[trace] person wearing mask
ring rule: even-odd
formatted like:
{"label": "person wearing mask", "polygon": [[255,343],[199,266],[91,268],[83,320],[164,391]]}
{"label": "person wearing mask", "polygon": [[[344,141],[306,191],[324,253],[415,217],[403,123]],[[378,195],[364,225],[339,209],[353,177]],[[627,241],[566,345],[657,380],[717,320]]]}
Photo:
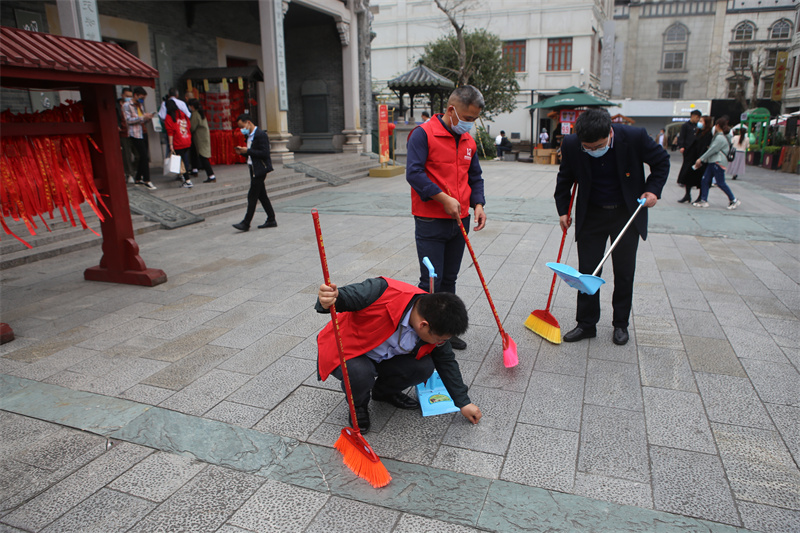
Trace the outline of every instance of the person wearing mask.
{"label": "person wearing mask", "polygon": [[206,180],[202,183],[216,183],[216,178],[209,161],[211,154],[211,149],[210,132],[203,108],[201,102],[197,99],[192,99],[188,101],[188,105],[192,113],[191,120],[192,147],[196,148],[199,165],[203,168],[207,175]]}
{"label": "person wearing mask", "polygon": [[267,215],[267,219],[264,224],[258,226],[258,228],[272,228],[277,227],[277,223],[274,210],[268,197],[265,186],[266,175],[273,170],[271,159],[269,139],[267,133],[257,127],[254,117],[247,113],[239,115],[237,122],[238,126],[247,140],[247,146],[235,146],[236,153],[247,157],[247,162],[250,174],[250,186],[247,198],[248,202],[246,214],[243,221],[232,226],[239,231],[248,231],[258,203],[261,203]]}
{"label": "person wearing mask", "polygon": [[691,188],[698,188],[698,198],[694,201],[699,201],[701,184],[706,165],[704,164],[699,168],[694,168],[694,164],[699,156],[706,151],[711,143],[714,118],[709,116],[702,116],[697,125],[698,131],[693,142],[684,153],[684,161],[679,172],[677,183],[685,188],[685,195],[677,202],[682,203],[691,202]]}
{"label": "person wearing mask", "polygon": [[728,174],[732,175],[732,179],[736,180],[738,176],[745,176],[745,165],[746,153],[749,148],[750,144],[749,138],[746,126],[740,124],[738,134],[733,139],[733,145],[736,151],[734,162],[731,162],[728,168]]}
{"label": "person wearing mask", "polygon": [[[615,240],[638,206],[638,199],[644,199],[646,207],[651,208],[656,205],[669,174],[670,155],[648,135],[645,129],[621,124],[613,124],[606,109],[592,108],[581,113],[575,124],[575,133],[565,136],[562,146],[562,159],[557,178],[554,196],[561,228],[565,233],[571,224],[569,209],[572,185],[578,183],[575,201],[576,238],[580,273],[592,273],[603,257],[608,240]],[[613,312],[613,344],[624,345],[629,341],[628,327],[632,301],[638,241],[647,237],[648,209],[639,213],[612,253],[614,284],[612,300]],[[600,290],[591,296],[577,290],[576,327],[564,335],[563,342],[574,342],[596,336],[596,325],[600,318]],[[651,174],[645,178],[644,164],[648,165]]]}
{"label": "person wearing mask", "polygon": [[191,135],[191,125],[187,116],[181,111],[173,100],[166,101],[166,115],[165,126],[168,138],[170,153],[175,154],[181,157],[184,167],[182,175],[183,187],[188,189],[193,187],[190,177],[189,169],[191,164],[189,154],[192,142]]}
{"label": "person wearing mask", "polygon": [[[483,96],[478,89],[468,84],[455,89],[450,95],[445,113],[435,115],[411,133],[407,144],[407,167],[406,178],[411,187],[412,213],[415,219],[415,237],[420,269],[419,288],[429,291],[429,273],[421,260],[428,256],[436,273],[434,292],[456,292],[456,283],[465,247],[465,240],[461,232],[458,219],[469,232],[470,220],[469,208],[473,209],[477,232],[486,225],[484,184],[475,141],[469,133],[474,121],[478,119],[485,105]],[[454,335],[450,340],[454,349],[466,349],[466,342]]]}
{"label": "person wearing mask", "polygon": [[153,113],[145,113],[144,108],[144,103],[146,95],[145,89],[139,86],[132,89],[133,101],[123,104],[123,111],[128,127],[128,132],[131,143],[138,157],[138,163],[134,183],[138,185],[142,185],[151,190],[157,189],[150,180],[148,151],[146,129],[146,123],[152,119],[154,115]]}
{"label": "person wearing mask", "polygon": [[713,178],[716,182],[717,187],[725,193],[729,200],[728,209],[733,210],[742,204],[735,196],[725,182],[725,171],[728,164],[727,157],[732,142],[729,136],[730,129],[727,116],[718,118],[714,126],[714,137],[708,149],[696,160],[695,167],[699,168],[703,163],[708,163],[702,181],[700,200],[691,205],[701,208],[709,208],[708,195]]}

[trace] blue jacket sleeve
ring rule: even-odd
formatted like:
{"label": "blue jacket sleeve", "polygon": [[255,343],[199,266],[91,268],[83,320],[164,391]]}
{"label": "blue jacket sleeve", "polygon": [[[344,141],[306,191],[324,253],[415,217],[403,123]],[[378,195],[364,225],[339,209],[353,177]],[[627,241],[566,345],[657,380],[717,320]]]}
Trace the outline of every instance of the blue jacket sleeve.
{"label": "blue jacket sleeve", "polygon": [[423,201],[429,201],[431,197],[443,191],[430,180],[426,173],[425,166],[428,155],[428,150],[427,135],[419,128],[415,128],[410,135],[407,142],[406,178],[412,189],[417,192]]}

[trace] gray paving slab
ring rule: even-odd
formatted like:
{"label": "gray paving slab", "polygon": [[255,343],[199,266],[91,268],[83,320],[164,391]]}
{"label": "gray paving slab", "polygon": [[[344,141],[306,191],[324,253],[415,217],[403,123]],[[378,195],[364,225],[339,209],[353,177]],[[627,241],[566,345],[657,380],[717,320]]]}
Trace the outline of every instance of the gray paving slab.
{"label": "gray paving slab", "polygon": [[640,412],[617,409],[601,406],[585,405],[583,415],[580,447],[578,458],[578,471],[591,474],[604,475],[642,483],[650,482],[649,464],[644,414]]}
{"label": "gray paving slab", "polygon": [[800,471],[777,432],[744,427],[712,423],[712,428],[729,481],[735,497],[739,500],[776,506],[794,510],[800,510]]}
{"label": "gray paving slab", "polygon": [[159,503],[164,501],[196,475],[205,469],[208,465],[190,458],[178,455],[161,452],[157,452],[148,456],[112,482],[109,487],[117,491],[123,492],[136,497]]}
{"label": "gray paving slab", "polygon": [[745,378],[715,374],[710,374],[698,372],[695,376],[706,412],[710,421],[770,430],[775,429],[764,405],[759,398],[749,380]]}
{"label": "gray paving slab", "polygon": [[665,389],[682,390],[692,392],[697,390],[695,385],[694,376],[685,351],[646,346],[642,346],[638,348],[639,360],[640,378],[642,386],[656,387]]}
{"label": "gray paving slab", "polygon": [[509,481],[564,492],[571,492],[574,484],[576,459],[578,450],[579,433],[544,427],[520,424],[516,428],[500,478]]}
{"label": "gray paving slab", "polygon": [[223,525],[227,519],[250,498],[263,483],[263,479],[232,470],[210,465],[128,531],[140,533],[149,533],[156,530],[173,531],[212,531]]}
{"label": "gray paving slab", "polygon": [[650,509],[654,508],[651,483],[642,483],[606,476],[576,472],[574,494],[585,496],[593,499]]}
{"label": "gray paving slab", "polygon": [[397,522],[400,513],[377,505],[371,505],[360,502],[334,496],[329,498],[305,531],[312,533],[327,533],[331,531],[361,531],[367,533],[379,533],[391,530]]}
{"label": "gray paving slab", "polygon": [[761,398],[765,402],[800,407],[800,374],[792,365],[753,360],[743,359],[742,362],[753,385]]}
{"label": "gray paving slab", "polygon": [[726,339],[707,338],[703,337],[683,336],[683,343],[692,369],[696,372],[703,372],[741,377],[746,377],[745,371],[730,344]]}
{"label": "gray paving slab", "polygon": [[539,372],[534,371],[531,377],[527,392],[520,411],[518,421],[524,423],[572,431],[580,431],[584,391],[584,378],[559,374]]}
{"label": "gray paving slab", "polygon": [[595,359],[590,358],[588,362],[586,384],[584,399],[585,403],[590,404],[623,409],[642,411],[642,394],[639,379],[639,371],[636,365]]}
{"label": "gray paving slab", "polygon": [[800,408],[795,407],[771,404],[766,405],[777,428],[796,463],[800,464]]}
{"label": "gray paving slab", "polygon": [[657,446],[652,446],[650,450],[652,465],[653,487],[653,496],[655,508],[680,514],[741,526],[733,498],[721,462],[717,456],[708,454]]}
{"label": "gray paving slab", "polygon": [[652,446],[666,446],[674,448],[711,454],[716,454],[716,449],[700,396],[696,393],[644,387],[642,391],[644,399],[644,409],[647,426],[648,443]]}
{"label": "gray paving slab", "polygon": [[230,526],[236,526],[249,531],[298,531],[303,530],[307,527],[329,499],[328,495],[311,490],[298,487],[272,480],[268,480],[254,492],[235,512],[225,523]]}
{"label": "gray paving slab", "polygon": [[59,533],[69,531],[79,531],[87,533],[104,533],[110,531],[117,531],[126,530],[134,525],[148,514],[157,504],[126,494],[103,488],[90,496],[47,527],[42,530],[43,533]]}

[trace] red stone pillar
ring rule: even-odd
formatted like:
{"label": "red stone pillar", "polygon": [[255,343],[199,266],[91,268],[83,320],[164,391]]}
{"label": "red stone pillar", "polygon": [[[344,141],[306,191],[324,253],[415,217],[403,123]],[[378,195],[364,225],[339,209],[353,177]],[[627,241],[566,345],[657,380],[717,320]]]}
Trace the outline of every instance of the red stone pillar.
{"label": "red stone pillar", "polygon": [[124,175],[115,107],[115,91],[112,85],[81,86],[81,95],[86,120],[98,125],[98,132],[92,136],[102,153],[98,153],[91,145],[89,149],[93,168],[95,182],[104,202],[111,212],[101,224],[103,239],[102,249],[103,255],[98,266],[87,268],[83,274],[86,280],[149,286],[154,286],[167,281],[167,275],[160,269],[147,268],[144,261],[139,255],[139,249],[134,237],[126,185]]}

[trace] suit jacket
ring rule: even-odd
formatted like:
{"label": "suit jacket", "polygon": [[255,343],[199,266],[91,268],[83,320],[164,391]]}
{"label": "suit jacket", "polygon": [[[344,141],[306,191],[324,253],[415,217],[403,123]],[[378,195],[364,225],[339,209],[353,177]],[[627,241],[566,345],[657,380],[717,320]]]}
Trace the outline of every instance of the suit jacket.
{"label": "suit jacket", "polygon": [[682,124],[678,140],[678,147],[681,148],[688,149],[694,142],[696,138],[698,130],[697,125],[687,121]]}
{"label": "suit jacket", "polygon": [[253,140],[250,147],[247,151],[246,155],[250,157],[252,161],[254,177],[264,179],[269,172],[273,171],[273,167],[271,162],[270,145],[267,133],[258,127],[253,134]]}
{"label": "suit jacket", "polygon": [[[651,192],[659,198],[668,177],[670,162],[669,154],[647,134],[646,129],[618,124],[613,124],[614,142],[611,153],[615,155],[620,183],[626,206],[631,216],[638,206],[637,200],[645,192]],[[559,216],[567,214],[573,182],[578,181],[578,189],[575,204],[575,218],[576,238],[582,231],[589,202],[592,185],[589,155],[582,151],[581,144],[575,134],[565,136],[561,147],[562,157],[554,195]],[[634,225],[643,239],[647,237],[647,210],[642,210],[634,221]],[[650,175],[645,178],[643,163],[649,164]]]}

